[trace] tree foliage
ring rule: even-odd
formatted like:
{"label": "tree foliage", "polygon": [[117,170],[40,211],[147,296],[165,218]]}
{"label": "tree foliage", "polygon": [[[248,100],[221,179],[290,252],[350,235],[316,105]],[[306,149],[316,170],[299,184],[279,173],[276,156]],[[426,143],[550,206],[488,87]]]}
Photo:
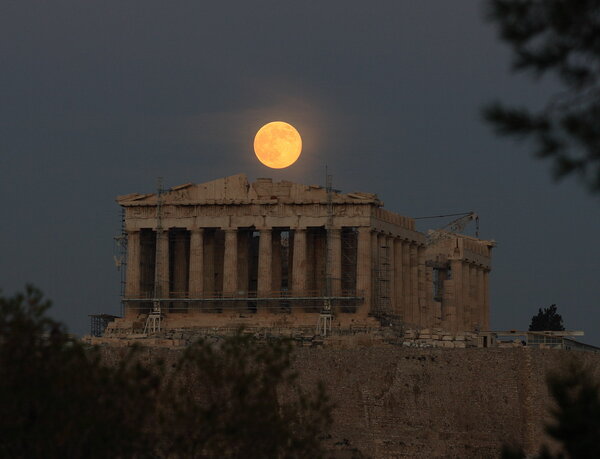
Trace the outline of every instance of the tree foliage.
{"label": "tree foliage", "polygon": [[[600,386],[591,369],[576,360],[572,360],[563,370],[550,373],[547,379],[548,390],[554,402],[550,412],[553,421],[546,425],[546,433],[559,443],[561,449],[555,453],[551,452],[547,446],[543,445],[537,459],[557,459],[567,457],[573,459],[594,459],[600,457]],[[503,459],[520,459],[526,457],[522,450],[505,448],[502,455]]]}
{"label": "tree foliage", "polygon": [[540,308],[537,314],[532,317],[530,326],[529,327],[529,331],[561,331],[565,330],[562,317],[557,311],[556,303],[544,309]]}
{"label": "tree foliage", "polygon": [[289,342],[278,340],[265,345],[239,333],[216,344],[200,341],[188,348],[171,368],[154,360],[143,362],[142,354],[136,347],[116,365],[105,364],[98,349],[87,348],[67,334],[63,326],[46,315],[50,304],[34,287],[27,287],[26,292],[10,298],[0,297],[0,457],[7,457],[262,457],[319,457],[323,455],[320,439],[329,430],[331,407],[321,386],[308,393],[300,388],[290,367],[292,349]]}
{"label": "tree foliage", "polygon": [[512,48],[514,71],[530,71],[537,78],[547,74],[556,77],[562,86],[562,90],[551,98],[541,110],[533,111],[524,107],[509,107],[497,102],[484,108],[484,117],[500,134],[531,139],[535,145],[534,152],[537,157],[550,159],[553,163],[555,177],[559,178],[576,173],[593,193],[600,191],[600,0],[490,0],[489,5],[489,18],[498,28],[502,39]]}

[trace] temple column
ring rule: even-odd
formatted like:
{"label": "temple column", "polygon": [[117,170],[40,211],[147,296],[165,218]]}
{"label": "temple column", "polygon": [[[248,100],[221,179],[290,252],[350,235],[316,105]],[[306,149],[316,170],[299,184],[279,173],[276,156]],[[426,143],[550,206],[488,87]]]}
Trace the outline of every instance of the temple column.
{"label": "temple column", "polygon": [[485,321],[484,308],[484,274],[482,266],[477,266],[476,292],[477,292],[477,306],[479,329],[482,330],[487,330],[484,325]]}
{"label": "temple column", "polygon": [[272,233],[272,279],[272,283],[271,290],[278,295],[282,288],[282,257],[281,234],[281,230],[277,230]]}
{"label": "temple column", "polygon": [[403,276],[403,244],[401,239],[394,239],[394,273],[395,313],[398,314],[403,321],[405,320],[403,295],[404,295]]}
{"label": "temple column", "polygon": [[422,327],[430,328],[434,326],[433,316],[427,294],[428,285],[426,281],[425,252],[425,247],[420,245],[417,247],[418,277],[418,299],[420,314],[420,322]]}
{"label": "temple column", "polygon": [[390,313],[395,314],[397,310],[396,304],[395,285],[395,251],[394,236],[388,236],[386,241],[388,256],[388,268],[389,290],[388,288],[389,299]]}
{"label": "temple column", "polygon": [[[172,266],[172,287],[173,291],[171,293],[174,298],[185,298],[189,293],[189,285],[188,281],[189,267],[187,264],[187,250],[186,237],[187,235],[184,231],[178,230],[174,233],[173,239],[171,243],[172,247],[170,266]],[[178,309],[180,309],[182,305],[178,304]]]}
{"label": "temple column", "polygon": [[238,272],[237,267],[237,250],[238,246],[237,239],[237,228],[226,228],[225,231],[224,252],[223,275],[223,296],[231,296],[237,293],[237,277]]}
{"label": "temple column", "polygon": [[127,255],[126,274],[125,297],[128,298],[139,298],[140,294],[140,234],[139,230],[127,231]]}
{"label": "temple column", "polygon": [[482,326],[483,330],[490,330],[490,307],[489,284],[489,276],[490,270],[484,270],[483,275],[483,294],[484,298],[483,305],[483,316],[484,318]]}
{"label": "temple column", "polygon": [[473,331],[473,320],[471,312],[472,306],[472,296],[471,273],[471,266],[467,263],[463,263],[463,298],[464,310],[463,315],[463,331]]}
{"label": "temple column", "polygon": [[302,296],[306,294],[306,268],[307,270],[306,261],[307,254],[306,233],[306,228],[298,228],[294,230],[292,278],[292,291],[294,296]]}
{"label": "temple column", "polygon": [[422,326],[420,309],[419,304],[419,269],[418,248],[415,242],[410,242],[410,250],[411,294],[411,304],[413,323],[418,327]]}
{"label": "temple column", "polygon": [[238,244],[237,255],[237,291],[238,295],[246,297],[248,296],[249,282],[249,273],[250,241],[253,233],[247,230],[241,231],[238,230],[237,240]]}
{"label": "temple column", "polygon": [[368,227],[358,227],[357,254],[357,296],[362,295],[364,298],[363,306],[358,308],[360,312],[364,317],[370,312],[372,299],[372,291],[371,287],[372,271],[371,260],[372,256],[371,243],[371,229]]}
{"label": "temple column", "polygon": [[[203,239],[203,253],[204,263],[203,268],[204,272],[203,287],[203,293],[205,297],[214,297],[217,290],[217,286],[215,280],[215,231],[212,229],[204,231]],[[205,306],[207,303],[203,303]]]}
{"label": "temple column", "polygon": [[190,241],[189,275],[189,292],[190,298],[199,298],[203,296],[204,273],[204,230],[200,228],[191,230]]}
{"label": "temple column", "polygon": [[258,270],[257,293],[259,297],[265,297],[269,296],[272,289],[272,230],[269,228],[261,228],[259,238]]}
{"label": "temple column", "polygon": [[470,264],[469,270],[470,296],[470,329],[473,330],[477,327],[481,326],[480,314],[480,310],[477,286],[478,279],[477,274],[478,268],[474,264]]}
{"label": "temple column", "polygon": [[341,228],[331,228],[327,230],[329,249],[329,254],[331,266],[329,267],[330,271],[331,289],[330,294],[333,296],[341,296],[342,259],[341,248]]}
{"label": "temple column", "polygon": [[451,260],[452,279],[454,290],[454,307],[455,316],[452,331],[463,331],[464,317],[463,290],[463,265],[462,260],[458,259]]}
{"label": "temple column", "polygon": [[402,243],[402,286],[403,284],[402,298],[404,321],[407,324],[411,327],[413,326],[414,322],[412,311],[411,294],[411,282],[410,259],[410,243],[403,240]]}
{"label": "temple column", "polygon": [[169,229],[164,229],[156,232],[156,264],[155,268],[156,272],[157,296],[159,298],[170,298],[169,255]]}
{"label": "temple column", "polygon": [[378,235],[377,231],[371,231],[371,254],[372,276],[371,280],[372,290],[372,298],[370,308],[370,312],[373,312],[377,303],[378,289],[377,281],[379,269],[379,256],[378,239]]}

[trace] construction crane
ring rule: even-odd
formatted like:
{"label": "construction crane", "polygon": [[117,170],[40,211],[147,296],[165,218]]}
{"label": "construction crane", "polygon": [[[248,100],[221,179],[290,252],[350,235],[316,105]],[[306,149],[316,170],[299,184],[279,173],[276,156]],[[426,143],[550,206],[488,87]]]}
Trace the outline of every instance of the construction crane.
{"label": "construction crane", "polygon": [[474,220],[476,227],[475,236],[479,238],[479,217],[475,212],[471,211],[466,213],[445,215],[426,217],[418,217],[415,219],[435,218],[439,218],[451,216],[460,216],[440,229],[433,230],[429,230],[427,236],[427,245],[431,245],[442,239],[450,237],[453,234],[462,233],[470,222]]}

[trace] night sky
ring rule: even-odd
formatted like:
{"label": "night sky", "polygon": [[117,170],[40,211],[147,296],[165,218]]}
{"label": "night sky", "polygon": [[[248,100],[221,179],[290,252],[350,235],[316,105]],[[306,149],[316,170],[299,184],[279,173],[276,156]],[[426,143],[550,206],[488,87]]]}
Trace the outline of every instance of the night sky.
{"label": "night sky", "polygon": [[[119,313],[119,276],[113,261],[113,237],[119,231],[120,211],[115,196],[135,192],[153,192],[159,175],[169,187],[189,182],[199,183],[239,173],[309,184],[323,184],[325,163],[333,174],[334,187],[346,191],[376,192],[390,210],[413,217],[475,211],[481,216],[481,237],[496,240],[491,281],[493,329],[526,329],[536,309],[556,303],[568,329],[585,330],[583,341],[600,345],[598,288],[600,284],[600,199],[588,195],[576,178],[554,183],[547,163],[531,158],[527,144],[499,138],[481,120],[481,106],[493,100],[539,108],[559,87],[553,82],[510,73],[511,52],[498,38],[494,26],[486,21],[482,1],[228,1],[23,1],[0,1],[0,176],[1,216],[0,289],[10,295],[31,281],[55,302],[52,314],[79,335],[89,331],[89,313]],[[303,136],[304,150],[298,162],[285,170],[270,170],[257,161],[252,150],[253,137],[260,126],[275,119],[292,123]],[[451,219],[429,220],[419,228],[442,227]]]}

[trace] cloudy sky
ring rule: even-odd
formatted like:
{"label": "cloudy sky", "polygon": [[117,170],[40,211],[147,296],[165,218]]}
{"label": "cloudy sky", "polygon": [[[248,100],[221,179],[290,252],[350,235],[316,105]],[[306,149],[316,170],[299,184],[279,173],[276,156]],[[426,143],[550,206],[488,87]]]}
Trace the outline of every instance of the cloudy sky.
{"label": "cloudy sky", "polygon": [[[510,54],[484,16],[484,2],[473,0],[369,1],[157,1],[0,1],[0,173],[1,218],[0,289],[10,295],[31,281],[54,300],[53,314],[77,334],[89,331],[88,313],[119,313],[119,278],[113,263],[113,238],[120,226],[115,196],[132,192],[153,192],[158,175],[170,186],[191,182],[199,183],[242,172],[251,178],[268,177],[322,185],[326,163],[334,174],[334,186],[345,191],[376,192],[389,209],[413,217],[475,210],[481,217],[481,237],[497,240],[492,277],[492,325],[494,329],[526,328],[537,308],[556,303],[569,329],[585,329],[586,341],[600,346],[600,305],[598,298],[600,247],[600,200],[587,194],[575,179],[553,183],[548,164],[530,158],[527,145],[497,138],[479,117],[482,105],[495,99],[538,108],[558,89],[553,81],[537,81],[510,72]],[[304,150],[299,162],[287,169],[275,171],[263,167],[252,154],[253,135],[263,123],[280,119],[294,124],[303,136]],[[443,226],[449,220],[427,221],[432,227]]]}

